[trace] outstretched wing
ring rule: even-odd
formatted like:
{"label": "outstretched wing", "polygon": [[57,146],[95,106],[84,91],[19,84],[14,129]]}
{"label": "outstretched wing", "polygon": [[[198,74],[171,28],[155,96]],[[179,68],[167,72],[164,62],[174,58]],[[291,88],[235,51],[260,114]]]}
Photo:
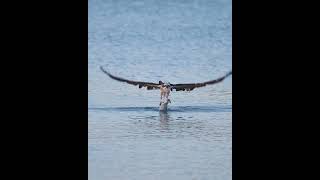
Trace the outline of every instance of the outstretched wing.
{"label": "outstretched wing", "polygon": [[100,69],[111,78],[118,81],[123,82],[125,82],[132,85],[138,85],[139,88],[145,87],[148,89],[146,90],[158,89],[160,88],[160,84],[163,82],[159,82],[159,84],[147,82],[136,81],[128,80],[123,78],[117,77],[113,75],[108,72],[101,66],[100,65]]}
{"label": "outstretched wing", "polygon": [[232,74],[232,71],[229,72],[225,75],[224,76],[214,80],[204,82],[200,83],[196,83],[180,84],[170,84],[171,86],[171,90],[174,89],[177,91],[191,91],[196,88],[203,87],[207,85],[210,85],[215,84],[221,82],[226,78]]}

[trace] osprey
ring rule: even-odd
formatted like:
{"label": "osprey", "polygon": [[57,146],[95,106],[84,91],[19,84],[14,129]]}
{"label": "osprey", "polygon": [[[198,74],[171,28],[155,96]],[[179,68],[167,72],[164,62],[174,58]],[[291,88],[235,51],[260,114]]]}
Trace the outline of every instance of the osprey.
{"label": "osprey", "polygon": [[160,81],[157,83],[148,82],[136,81],[130,80],[115,76],[106,71],[101,65],[100,69],[111,78],[118,81],[123,82],[125,82],[129,84],[137,86],[137,84],[139,88],[146,87],[147,90],[160,89],[160,105],[159,110],[162,111],[166,111],[168,103],[172,103],[171,102],[169,98],[170,91],[176,90],[177,91],[191,91],[196,88],[203,87],[207,85],[212,85],[221,82],[226,78],[231,75],[232,75],[232,71],[229,72],[223,76],[219,78],[212,80],[200,83],[192,83],[176,84],[172,84],[169,82],[165,82]]}

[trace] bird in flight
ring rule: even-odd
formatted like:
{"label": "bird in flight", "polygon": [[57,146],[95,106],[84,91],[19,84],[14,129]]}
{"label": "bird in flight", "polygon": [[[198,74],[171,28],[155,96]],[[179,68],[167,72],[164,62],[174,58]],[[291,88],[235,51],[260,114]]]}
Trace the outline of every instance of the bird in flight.
{"label": "bird in flight", "polygon": [[231,75],[232,75],[232,71],[230,71],[223,76],[216,79],[199,83],[192,83],[176,84],[172,84],[169,82],[165,82],[159,81],[158,83],[148,82],[130,80],[115,76],[111,74],[107,71],[101,66],[100,67],[101,71],[113,79],[121,82],[125,82],[132,85],[137,86],[140,88],[146,87],[147,90],[151,90],[158,89],[160,90],[160,110],[166,110],[167,108],[167,104],[171,102],[169,98],[170,91],[176,90],[177,91],[191,91],[195,89],[195,88],[204,87],[207,85],[211,85],[216,84],[223,81],[226,78]]}

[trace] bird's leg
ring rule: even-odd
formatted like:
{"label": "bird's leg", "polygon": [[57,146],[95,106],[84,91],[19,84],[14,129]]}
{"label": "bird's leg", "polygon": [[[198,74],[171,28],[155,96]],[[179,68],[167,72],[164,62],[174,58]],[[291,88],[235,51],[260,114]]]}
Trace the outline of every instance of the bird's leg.
{"label": "bird's leg", "polygon": [[171,92],[167,91],[164,93],[165,102],[167,103],[171,103],[170,99],[169,98],[169,93]]}
{"label": "bird's leg", "polygon": [[165,95],[168,100],[170,93],[170,91],[167,91],[165,94]]}

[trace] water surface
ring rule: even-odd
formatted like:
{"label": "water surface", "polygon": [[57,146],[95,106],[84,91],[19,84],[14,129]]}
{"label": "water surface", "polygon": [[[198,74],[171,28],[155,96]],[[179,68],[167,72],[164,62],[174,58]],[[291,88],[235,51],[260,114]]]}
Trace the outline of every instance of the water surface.
{"label": "water surface", "polygon": [[123,180],[159,180],[186,180],[190,179],[227,180],[231,179],[232,132],[232,76],[217,85],[196,89],[190,92],[172,92],[170,97],[172,102],[167,113],[158,112],[159,98],[159,92],[155,90],[149,91],[112,80],[100,71],[99,66],[103,65],[113,74],[130,79],[144,81],[156,82],[160,80],[175,83],[186,83],[206,81],[219,77],[232,69],[231,62],[231,28],[231,0],[160,0],[89,0],[89,58],[89,73],[88,88],[89,102],[88,106],[89,142],[89,180],[106,180],[110,179]]}

